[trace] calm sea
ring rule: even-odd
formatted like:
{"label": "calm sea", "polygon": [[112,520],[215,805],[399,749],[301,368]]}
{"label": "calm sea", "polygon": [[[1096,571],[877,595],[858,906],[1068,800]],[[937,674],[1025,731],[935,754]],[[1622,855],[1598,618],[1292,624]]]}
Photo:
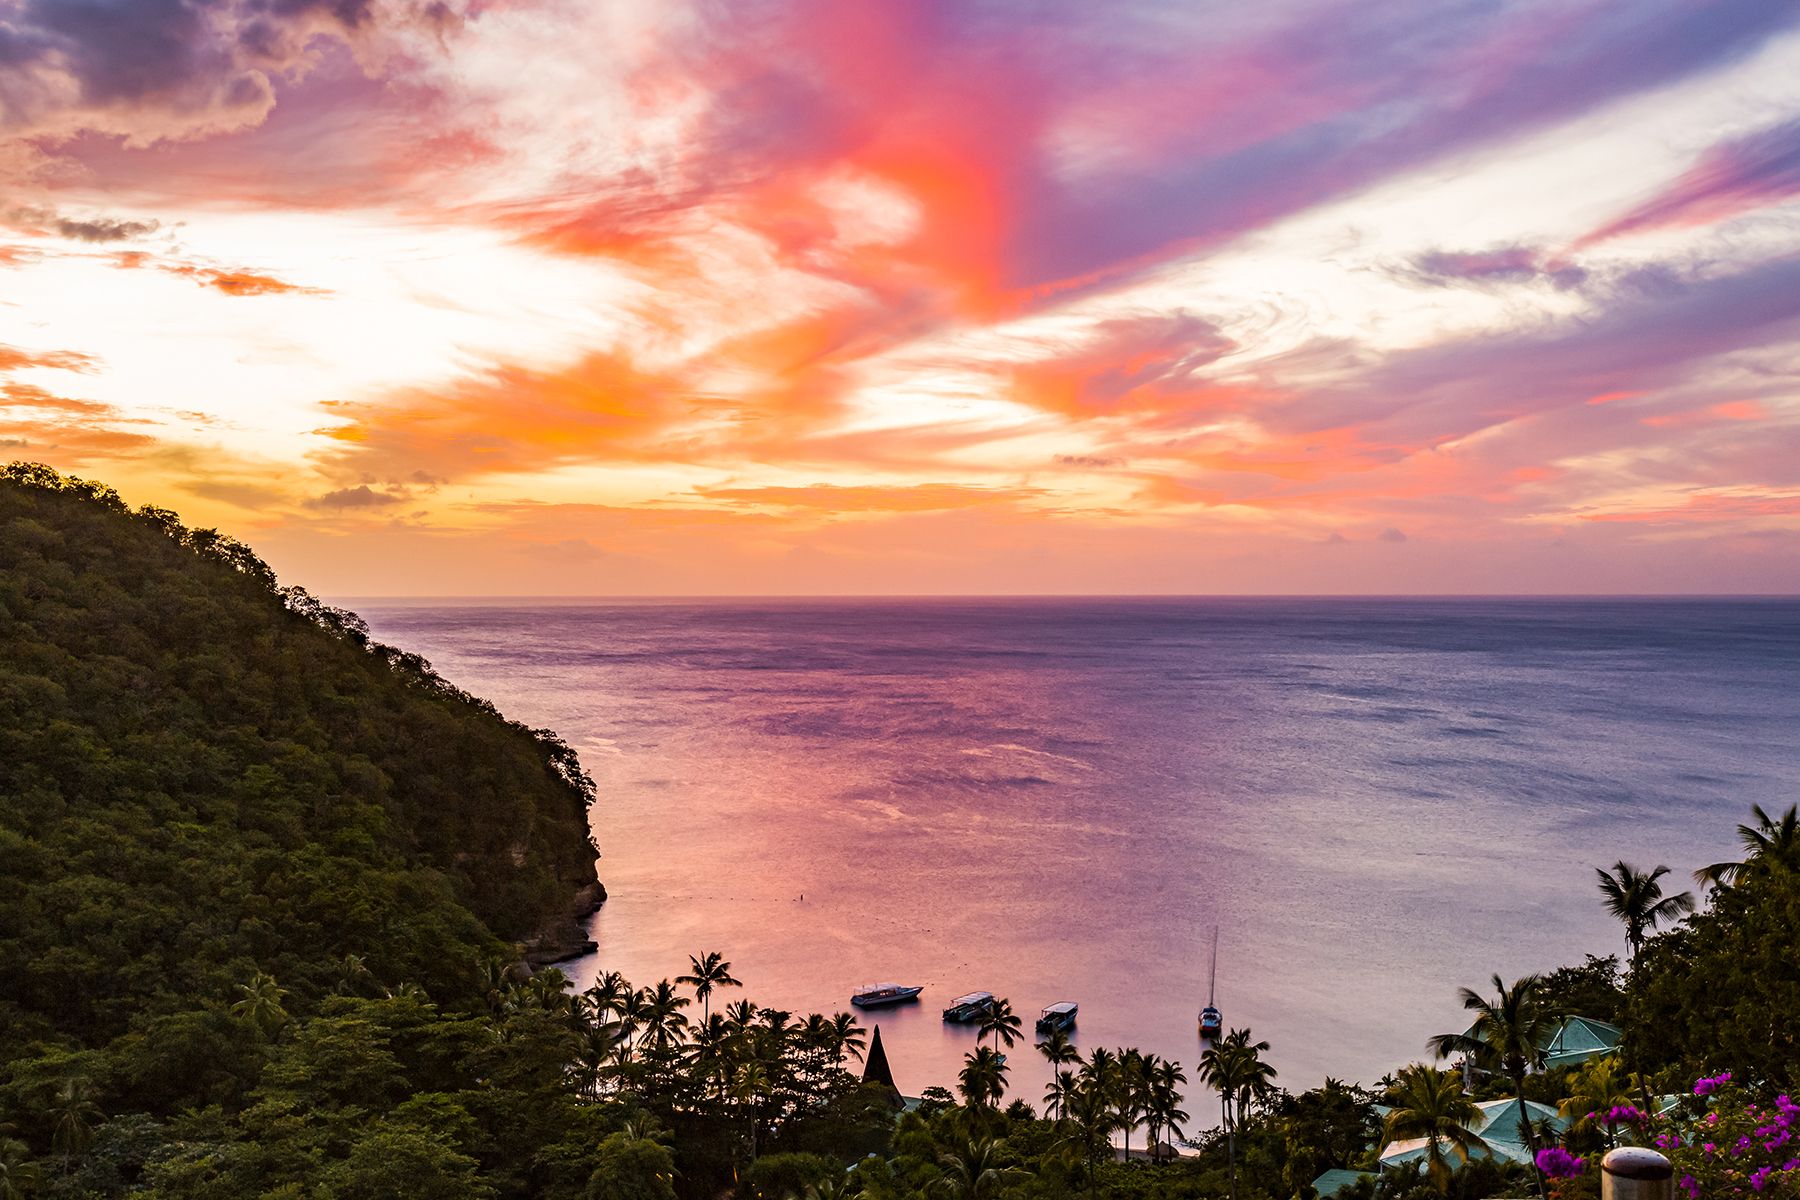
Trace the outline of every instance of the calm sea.
{"label": "calm sea", "polygon": [[[843,1011],[858,983],[889,980],[926,985],[922,1004],[877,1015],[902,1090],[950,1084],[975,1035],[938,1017],[950,998],[981,987],[1006,996],[1028,1017],[1055,1000],[1080,1002],[1079,1045],[1135,1045],[1193,1066],[1213,927],[1220,929],[1217,1000],[1228,1022],[1269,1039],[1282,1082],[1298,1091],[1329,1075],[1368,1082],[1421,1054],[1426,1036],[1464,1025],[1454,989],[1622,950],[1622,935],[1597,904],[1593,867],[1621,858],[1688,871],[1727,854],[1752,802],[1786,807],[1800,794],[1800,603],[1788,601],[1210,600],[621,601],[429,607],[370,601],[359,606],[380,638],[426,654],[448,678],[574,743],[600,786],[594,821],[611,898],[593,925],[601,953],[569,965],[579,984],[605,967],[643,983],[682,972],[689,952],[722,949],[757,1003],[800,1011]],[[1023,1043],[1012,1055],[1013,1094],[1039,1101],[1048,1072]],[[1191,1128],[1212,1123],[1214,1104],[1193,1089]]]}

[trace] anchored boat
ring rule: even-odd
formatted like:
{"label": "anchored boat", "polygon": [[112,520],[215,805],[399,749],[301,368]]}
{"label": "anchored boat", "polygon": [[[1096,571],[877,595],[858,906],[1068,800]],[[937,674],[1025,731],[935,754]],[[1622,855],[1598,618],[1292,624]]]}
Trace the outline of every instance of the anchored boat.
{"label": "anchored boat", "polygon": [[1200,1012],[1198,1020],[1199,1036],[1202,1041],[1213,1041],[1218,1039],[1222,1031],[1222,1015],[1214,1003],[1216,996],[1216,975],[1218,940],[1218,928],[1215,924],[1213,932],[1208,1003]]}
{"label": "anchored boat", "polygon": [[979,1020],[991,1007],[995,998],[992,992],[985,991],[977,991],[956,998],[943,1011],[943,1019],[950,1022],[967,1023]]}
{"label": "anchored boat", "polygon": [[887,1006],[915,1000],[923,990],[923,986],[911,986],[894,983],[877,983],[863,986],[854,992],[850,1000],[853,1005],[864,1008]]}
{"label": "anchored boat", "polygon": [[1058,1030],[1066,1031],[1072,1029],[1076,1023],[1078,1004],[1072,1000],[1053,1004],[1043,1009],[1036,1023],[1036,1030],[1042,1033],[1048,1033]]}

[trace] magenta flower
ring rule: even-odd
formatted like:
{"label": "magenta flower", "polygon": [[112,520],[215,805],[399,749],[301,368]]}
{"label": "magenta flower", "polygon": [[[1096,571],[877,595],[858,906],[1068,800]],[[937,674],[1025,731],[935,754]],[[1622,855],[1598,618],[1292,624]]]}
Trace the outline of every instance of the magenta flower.
{"label": "magenta flower", "polygon": [[1539,1169],[1549,1178],[1572,1178],[1583,1174],[1583,1161],[1563,1148],[1553,1146],[1537,1151],[1536,1162]]}

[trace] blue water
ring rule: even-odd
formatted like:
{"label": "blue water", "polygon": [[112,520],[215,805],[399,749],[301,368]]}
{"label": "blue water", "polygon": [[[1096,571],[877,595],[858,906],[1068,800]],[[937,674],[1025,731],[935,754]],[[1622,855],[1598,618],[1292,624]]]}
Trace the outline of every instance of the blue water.
{"label": "blue water", "polygon": [[[601,953],[570,967],[579,979],[611,967],[642,983],[681,973],[689,951],[724,950],[757,1002],[802,1011],[842,1011],[856,983],[890,979],[927,985],[923,1005],[878,1017],[902,1089],[950,1083],[974,1035],[938,1020],[950,997],[986,987],[1029,1014],[1058,999],[1081,1002],[1078,1044],[1136,1045],[1193,1066],[1212,926],[1220,927],[1218,1002],[1228,1021],[1270,1039],[1282,1082],[1297,1089],[1333,1076],[1366,1082],[1422,1054],[1426,1036],[1463,1025],[1454,989],[1622,950],[1622,935],[1597,904],[1592,868],[1621,858],[1688,871],[1727,855],[1752,802],[1785,807],[1800,795],[1800,602],[1657,600],[1007,600],[979,601],[753,601],[359,606],[380,638],[426,654],[447,677],[577,745],[600,787],[594,819],[611,899],[594,922]],[[1048,1073],[1024,1045],[1012,1056],[1014,1093],[1038,1101]],[[1194,1089],[1191,1128],[1210,1123],[1214,1106]]]}

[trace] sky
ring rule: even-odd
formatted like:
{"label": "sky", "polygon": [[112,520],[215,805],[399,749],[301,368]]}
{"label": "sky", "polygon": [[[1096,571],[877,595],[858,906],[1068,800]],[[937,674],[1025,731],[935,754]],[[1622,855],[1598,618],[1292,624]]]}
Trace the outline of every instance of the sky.
{"label": "sky", "polygon": [[0,0],[0,458],[45,462],[249,541],[286,579],[328,596],[1030,593],[1800,593],[1800,6],[1789,0],[1034,0]]}

